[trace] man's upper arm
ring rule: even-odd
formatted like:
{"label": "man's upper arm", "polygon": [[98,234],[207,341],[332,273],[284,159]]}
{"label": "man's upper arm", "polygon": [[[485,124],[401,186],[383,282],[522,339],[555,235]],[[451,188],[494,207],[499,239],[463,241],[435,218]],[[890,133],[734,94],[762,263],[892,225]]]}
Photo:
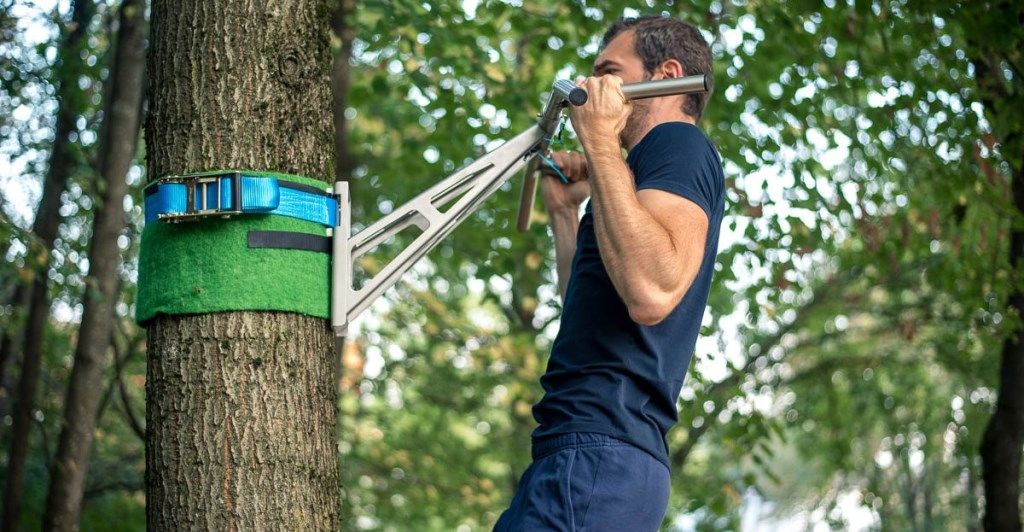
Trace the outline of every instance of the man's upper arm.
{"label": "man's upper arm", "polygon": [[669,309],[678,304],[696,277],[703,260],[709,221],[704,209],[694,202],[678,194],[653,188],[637,190],[637,201],[667,233],[672,241],[675,257],[681,274],[668,286],[661,287],[670,297]]}

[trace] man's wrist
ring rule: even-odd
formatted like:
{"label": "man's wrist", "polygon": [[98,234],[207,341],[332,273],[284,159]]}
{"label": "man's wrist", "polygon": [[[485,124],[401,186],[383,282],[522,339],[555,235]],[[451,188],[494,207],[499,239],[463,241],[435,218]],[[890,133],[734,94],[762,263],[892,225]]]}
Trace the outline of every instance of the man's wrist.
{"label": "man's wrist", "polygon": [[579,204],[573,206],[564,205],[560,206],[556,206],[548,209],[549,216],[554,219],[557,218],[572,218],[574,219],[578,217],[579,209]]}
{"label": "man's wrist", "polygon": [[604,157],[617,155],[621,156],[621,146],[616,136],[612,135],[600,135],[593,138],[589,138],[585,140],[581,139],[581,144],[588,159],[589,160],[595,157]]}

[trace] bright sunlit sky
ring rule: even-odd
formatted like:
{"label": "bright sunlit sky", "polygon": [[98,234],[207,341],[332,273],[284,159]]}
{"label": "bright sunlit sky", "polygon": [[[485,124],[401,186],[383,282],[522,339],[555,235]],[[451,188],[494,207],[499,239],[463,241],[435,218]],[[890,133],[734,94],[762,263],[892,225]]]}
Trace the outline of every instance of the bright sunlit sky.
{"label": "bright sunlit sky", "polygon": [[[0,138],[0,188],[7,212],[21,228],[30,226],[41,191],[41,182],[22,177],[30,160],[46,160],[46,153],[28,152],[14,159],[13,154],[20,152],[16,138]],[[711,380],[718,380],[730,373],[728,363],[741,364],[745,359],[742,343],[734,339],[748,308],[747,304],[740,304],[733,315],[723,317],[720,329],[715,336],[700,338],[697,344],[697,369]],[[795,183],[793,175],[779,166],[769,166],[741,178],[742,186],[752,202],[764,202],[766,216],[800,216],[809,225],[815,224],[814,213],[792,210],[782,192]],[[37,0],[15,4],[13,11],[18,18],[23,44],[33,45],[51,40],[55,31],[44,18],[57,4],[57,0]],[[782,521],[766,521],[762,514],[769,510],[761,500],[745,500],[744,522],[747,530],[753,522],[760,529],[786,528],[807,523],[823,524],[824,515],[800,514]],[[849,139],[841,134],[813,131],[807,136],[821,154],[818,158],[826,169],[834,168],[848,156]],[[739,17],[736,27],[722,28],[721,43],[727,50],[734,50],[760,31],[751,15]],[[37,86],[28,96],[32,101],[13,109],[13,117],[16,122],[29,123],[55,111],[53,102],[48,99],[45,108],[36,109],[29,106],[43,99]],[[857,528],[865,528],[876,519],[852,493],[842,504],[846,516]],[[722,228],[719,245],[721,251],[739,242],[750,220],[744,217],[737,218],[736,230],[730,230],[732,217],[727,216]],[[387,309],[387,302],[381,300],[354,325],[351,330],[372,333],[377,323],[375,316]],[[369,377],[379,374],[385,363],[384,353],[377,349],[368,349],[365,371]],[[79,320],[80,310],[59,302],[54,309],[58,318],[67,321]],[[766,127],[748,115],[736,118],[754,131],[767,131]],[[501,118],[508,112],[487,104],[479,112],[485,116]],[[756,279],[769,275],[768,270],[737,272],[738,279]],[[756,408],[768,410],[772,407],[772,397],[754,398]],[[468,16],[474,16],[479,0],[465,0],[463,4]],[[796,149],[784,148],[776,160],[784,161],[797,156]],[[484,281],[475,281],[469,284],[472,291],[480,294],[485,288]],[[738,169],[734,164],[726,163],[727,177],[737,177]],[[814,86],[806,86],[797,97],[810,97],[815,91]],[[716,98],[737,98],[736,91],[716,94]],[[566,67],[559,75],[571,79],[577,73]],[[423,157],[432,163],[439,155],[428,151]],[[51,48],[46,53],[46,60],[54,61],[56,51]],[[60,8],[65,15],[69,12],[69,2],[61,1]],[[552,288],[543,295],[549,302],[556,297]],[[811,268],[818,258],[810,258],[802,267]],[[821,189],[831,189],[827,180],[819,179]],[[41,126],[35,135],[45,137],[49,132]],[[430,265],[420,264],[414,271],[426,272]],[[501,287],[503,280],[490,280],[492,287]],[[416,90],[409,98],[420,99],[424,96]],[[875,95],[884,101],[896,95]],[[637,15],[637,11],[627,10],[624,15]],[[596,52],[596,45],[592,42],[589,49]],[[86,142],[94,142],[95,138],[82,138]],[[506,139],[519,132],[509,131]],[[135,169],[134,179],[139,179],[139,171]],[[685,529],[688,524],[685,520],[679,523]],[[710,324],[710,316],[705,316],[705,324]],[[518,195],[517,185],[510,188]],[[857,193],[843,190],[844,195]]]}

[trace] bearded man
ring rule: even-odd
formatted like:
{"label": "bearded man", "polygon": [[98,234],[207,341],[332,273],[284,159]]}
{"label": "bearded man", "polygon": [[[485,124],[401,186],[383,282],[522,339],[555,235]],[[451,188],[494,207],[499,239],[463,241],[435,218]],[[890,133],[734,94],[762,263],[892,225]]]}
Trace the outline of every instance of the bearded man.
{"label": "bearded man", "polygon": [[[712,77],[710,49],[698,29],[670,17],[621,18],[607,30],[591,76],[578,82],[589,94],[588,103],[571,109],[570,118],[584,153],[558,152],[552,157],[570,182],[567,186],[550,176],[543,177],[542,190],[554,237],[560,293],[564,304],[560,326],[541,385],[546,393],[532,411],[539,425],[532,435],[533,462],[521,477],[515,496],[494,530],[657,530],[666,514],[670,487],[670,466],[665,434],[677,421],[676,402],[695,347],[710,288],[724,206],[724,179],[718,151],[697,126],[710,92],[628,101],[621,91],[622,84],[702,74]],[[589,197],[584,214],[579,219],[579,206]]]}

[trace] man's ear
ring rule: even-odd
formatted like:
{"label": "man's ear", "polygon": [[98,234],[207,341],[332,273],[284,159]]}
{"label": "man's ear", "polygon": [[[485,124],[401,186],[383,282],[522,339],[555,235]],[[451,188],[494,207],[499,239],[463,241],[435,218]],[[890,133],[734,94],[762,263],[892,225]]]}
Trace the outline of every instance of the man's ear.
{"label": "man's ear", "polygon": [[[682,77],[686,75],[685,71],[679,61],[675,59],[668,59],[661,64],[656,71],[652,79],[669,79]],[[662,78],[656,78],[660,74]]]}

